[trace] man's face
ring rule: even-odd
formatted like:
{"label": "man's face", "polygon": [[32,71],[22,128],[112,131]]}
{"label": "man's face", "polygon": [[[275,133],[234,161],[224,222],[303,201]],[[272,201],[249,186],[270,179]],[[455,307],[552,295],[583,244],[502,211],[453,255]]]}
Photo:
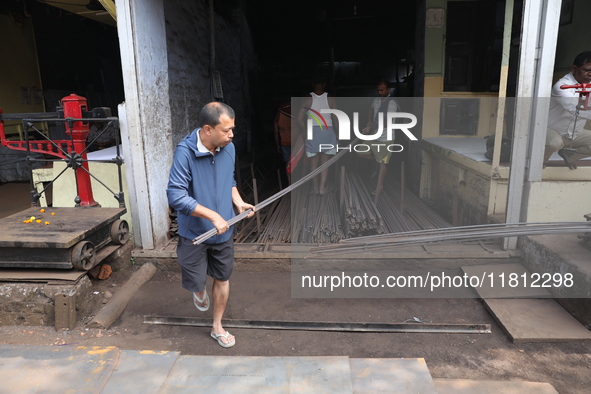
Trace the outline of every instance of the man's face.
{"label": "man's face", "polygon": [[210,142],[216,147],[224,147],[231,143],[234,135],[233,130],[235,127],[234,119],[229,117],[227,114],[222,114],[219,119],[219,123],[213,128],[211,128],[212,132]]}
{"label": "man's face", "polygon": [[377,90],[379,97],[388,97],[390,93],[390,89],[385,85],[384,84],[380,84],[379,86],[378,84]]}
{"label": "man's face", "polygon": [[579,83],[591,83],[591,62],[585,62],[584,64],[579,67],[573,65],[573,69],[572,71],[575,78]]}

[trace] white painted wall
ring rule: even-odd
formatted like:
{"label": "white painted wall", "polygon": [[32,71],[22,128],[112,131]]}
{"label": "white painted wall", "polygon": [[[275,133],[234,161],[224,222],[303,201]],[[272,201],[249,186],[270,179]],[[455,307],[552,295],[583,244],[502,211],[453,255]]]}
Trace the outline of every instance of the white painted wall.
{"label": "white painted wall", "polygon": [[585,221],[584,215],[591,212],[591,204],[589,197],[591,194],[591,182],[587,181],[569,182],[553,182],[545,181],[532,183],[530,189],[526,222],[533,222],[574,221]]}
{"label": "white painted wall", "polygon": [[136,245],[146,249],[152,249],[166,240],[169,225],[168,216],[168,204],[165,191],[172,158],[171,117],[169,97],[168,64],[163,0],[117,0],[118,27],[126,102],[123,108],[125,114],[121,126],[122,140],[126,162],[127,176],[130,192],[130,206],[134,223],[134,233]]}
{"label": "white painted wall", "polygon": [[[53,186],[52,207],[75,207],[75,198],[77,194],[75,172],[71,169],[67,169],[60,177],[55,180]],[[116,164],[106,163],[89,162],[89,171],[112,191],[118,194],[119,190],[119,185],[117,173],[117,168]],[[94,200],[100,204],[102,208],[119,208],[119,203],[112,193],[95,179],[91,177],[91,184]],[[133,222],[129,207],[130,203],[126,177],[124,174],[122,180],[125,203],[128,212],[120,218],[128,222],[131,231],[133,232]],[[61,161],[57,161],[53,163],[53,176],[61,173],[66,167],[66,163]],[[122,166],[122,172],[125,173],[125,163]]]}

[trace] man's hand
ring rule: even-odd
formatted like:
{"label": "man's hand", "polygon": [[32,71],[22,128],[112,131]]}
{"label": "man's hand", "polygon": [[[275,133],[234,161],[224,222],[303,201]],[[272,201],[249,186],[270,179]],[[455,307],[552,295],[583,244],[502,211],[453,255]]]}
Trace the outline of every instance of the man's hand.
{"label": "man's hand", "polygon": [[253,216],[254,214],[255,207],[252,205],[244,202],[241,197],[238,191],[237,187],[234,186],[232,189],[232,200],[238,211],[238,215],[244,212],[249,209],[253,209],[252,210],[247,217],[249,218]]}
{"label": "man's hand", "polygon": [[235,205],[238,211],[238,214],[240,214],[244,212],[249,209],[253,210],[248,214],[247,218],[249,218],[253,216],[255,212],[255,208],[253,205],[243,202]]}
{"label": "man's hand", "polygon": [[212,223],[217,230],[218,234],[222,234],[229,230],[229,226],[226,220],[224,220],[219,214],[215,214],[218,215],[212,219]]}

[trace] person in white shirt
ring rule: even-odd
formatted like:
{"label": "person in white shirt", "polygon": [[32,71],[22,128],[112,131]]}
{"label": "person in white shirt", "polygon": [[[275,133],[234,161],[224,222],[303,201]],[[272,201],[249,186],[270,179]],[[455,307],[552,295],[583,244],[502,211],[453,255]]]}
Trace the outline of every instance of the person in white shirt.
{"label": "person in white shirt", "polygon": [[[329,156],[336,155],[338,143],[333,125],[333,116],[324,116],[325,127],[314,125],[312,128],[312,138],[308,139],[306,135],[305,144],[306,155],[309,159],[310,163],[310,173],[320,166],[329,160]],[[336,109],[336,105],[333,97],[325,91],[326,83],[326,78],[320,75],[316,75],[313,81],[313,90],[305,100],[297,119],[301,130],[306,130],[305,114],[319,114],[322,109]],[[314,177],[313,180],[311,193],[316,194],[325,195],[329,190],[327,186],[327,180],[329,169],[327,168],[321,172],[319,177]],[[333,148],[326,150],[321,149],[324,146],[332,146]]]}
{"label": "person in white shirt", "polygon": [[382,116],[383,132],[371,146],[371,150],[367,152],[358,152],[359,156],[370,159],[375,159],[376,168],[371,178],[378,176],[377,186],[376,189],[378,193],[382,191],[388,163],[389,163],[392,153],[386,149],[385,145],[393,141],[388,140],[385,124],[386,126],[385,113],[389,113],[399,112],[399,107],[397,102],[391,95],[390,85],[388,81],[384,80],[377,83],[377,92],[379,97],[375,98],[369,110],[367,126],[364,129],[364,133],[374,133],[378,128],[379,116]]}
{"label": "person in white shirt", "polygon": [[552,97],[550,106],[544,158],[544,165],[553,153],[557,152],[563,159],[566,165],[571,169],[577,169],[575,161],[591,156],[591,130],[584,128],[587,120],[591,120],[591,110],[580,109],[577,118],[575,115],[579,100],[578,88],[563,89],[559,86],[566,85],[586,84],[591,83],[591,50],[578,54],[573,63],[572,71],[556,82],[552,89]]}

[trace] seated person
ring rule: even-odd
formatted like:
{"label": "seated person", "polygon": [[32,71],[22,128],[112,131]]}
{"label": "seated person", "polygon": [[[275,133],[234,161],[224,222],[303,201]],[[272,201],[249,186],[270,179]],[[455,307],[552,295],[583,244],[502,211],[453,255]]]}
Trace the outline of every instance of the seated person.
{"label": "seated person", "polygon": [[576,56],[571,72],[563,77],[555,83],[552,89],[552,98],[550,106],[544,158],[545,165],[553,152],[557,152],[563,159],[566,165],[571,169],[577,169],[575,161],[591,156],[591,130],[584,128],[587,120],[591,119],[591,110],[580,110],[576,118],[576,109],[579,102],[579,96],[576,88],[560,89],[561,85],[573,85],[587,83],[591,83],[591,51],[586,51]]}

